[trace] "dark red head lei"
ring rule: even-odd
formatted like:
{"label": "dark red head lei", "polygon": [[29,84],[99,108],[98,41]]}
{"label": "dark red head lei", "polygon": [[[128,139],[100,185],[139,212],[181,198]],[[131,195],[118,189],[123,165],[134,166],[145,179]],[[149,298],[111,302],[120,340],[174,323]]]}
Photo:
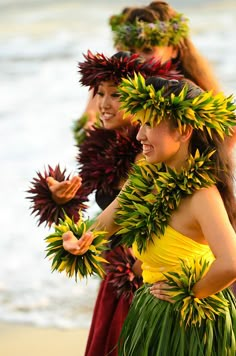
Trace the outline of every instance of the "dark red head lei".
{"label": "dark red head lei", "polygon": [[100,53],[94,54],[88,50],[87,55],[84,54],[85,62],[78,62],[79,73],[81,74],[80,83],[85,86],[89,86],[89,89],[94,89],[94,94],[96,94],[99,84],[103,81],[112,81],[117,84],[120,84],[122,78],[133,77],[135,73],[141,73],[145,78],[151,76],[159,76],[168,79],[179,79],[183,76],[177,71],[177,64],[173,64],[170,60],[161,65],[161,61],[153,57],[150,59],[145,61],[142,57],[137,54],[131,54],[128,52],[119,52],[110,57],[106,57],[105,55]]}

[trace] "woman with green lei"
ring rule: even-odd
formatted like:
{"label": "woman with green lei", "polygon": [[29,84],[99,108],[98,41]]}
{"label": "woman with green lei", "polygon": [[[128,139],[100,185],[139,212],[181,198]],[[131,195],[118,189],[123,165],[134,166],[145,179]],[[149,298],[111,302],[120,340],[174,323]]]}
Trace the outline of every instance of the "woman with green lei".
{"label": "woman with green lei", "polygon": [[128,246],[132,245],[135,256],[142,261],[142,274],[144,284],[136,292],[119,339],[119,355],[138,356],[200,356],[236,355],[236,299],[228,287],[236,280],[236,204],[233,186],[232,162],[224,141],[224,137],[231,134],[236,122],[235,107],[232,97],[225,97],[221,94],[214,95],[210,92],[205,92],[188,80],[165,80],[158,78],[144,78],[140,74],[133,79],[125,79],[120,87],[122,107],[129,114],[133,114],[133,121],[141,124],[137,137],[141,143],[146,160],[141,160],[134,166],[127,182],[119,195],[97,218],[93,226],[77,240],[71,231],[63,233],[64,249],[75,255],[85,255],[92,241],[94,232],[101,227],[107,231],[107,235],[117,233],[120,237],[119,242]]}
{"label": "woman with green lei", "polygon": [[[170,60],[178,66],[178,70],[187,78],[191,80],[198,85],[204,90],[213,90],[215,94],[220,91],[218,81],[213,72],[210,63],[202,55],[194,45],[189,34],[189,19],[183,14],[178,12],[170,6],[167,2],[159,1],[153,1],[149,5],[134,7],[126,7],[121,13],[111,16],[109,20],[109,24],[112,30],[114,47],[120,50],[127,50],[133,53],[137,53],[147,59],[153,57],[160,59],[162,63]],[[74,128],[74,137],[79,144],[86,134],[83,127],[91,127],[93,123],[100,124],[96,114],[97,110],[96,103],[93,96],[90,92],[91,95],[84,113],[80,119],[75,121]],[[88,119],[89,125],[85,124]]]}
{"label": "woman with green lei", "polygon": [[[33,186],[30,190],[33,211],[39,216],[39,224],[45,222],[50,225],[64,219],[64,213],[76,223],[79,217],[79,209],[86,210],[84,205],[89,194],[94,192],[97,204],[103,209],[112,202],[118,194],[125,180],[132,164],[137,158],[141,151],[141,145],[136,139],[138,128],[130,123],[130,117],[123,119],[123,112],[120,108],[119,94],[117,88],[122,78],[133,77],[135,72],[139,72],[146,77],[153,75],[161,75],[167,77],[181,77],[169,63],[162,64],[156,60],[144,61],[138,54],[132,55],[127,52],[118,52],[110,58],[98,53],[93,55],[89,50],[83,62],[79,63],[80,83],[93,89],[98,103],[102,127],[89,131],[86,140],[78,148],[78,153],[77,157],[79,176],[69,177],[57,167],[53,169],[49,166],[49,171],[44,174],[38,173],[38,177],[34,179]],[[141,277],[137,275],[139,271],[139,264],[135,259],[130,249],[120,246],[114,247],[111,242],[111,251],[105,254],[106,259],[109,263],[106,268],[106,276],[100,285],[87,344],[85,355],[88,356],[109,354],[111,356],[117,356],[117,350],[116,346],[122,325],[128,311],[134,292],[142,283]]]}

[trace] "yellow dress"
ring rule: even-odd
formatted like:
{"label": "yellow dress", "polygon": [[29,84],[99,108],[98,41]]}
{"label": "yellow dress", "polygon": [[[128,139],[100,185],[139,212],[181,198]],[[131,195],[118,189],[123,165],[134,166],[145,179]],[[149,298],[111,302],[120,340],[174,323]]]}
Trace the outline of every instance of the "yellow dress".
{"label": "yellow dress", "polygon": [[[214,257],[208,245],[200,244],[167,225],[164,235],[154,237],[153,242],[149,242],[145,251],[139,254],[136,243],[133,244],[133,250],[136,257],[142,261],[143,277],[144,283],[142,287],[137,290],[122,329],[118,346],[118,356],[218,356],[222,355],[236,356],[236,301],[230,290],[226,289],[213,297],[216,304],[212,301],[212,295],[198,302],[191,294],[191,290],[185,289],[183,298],[177,302],[171,303],[154,297],[150,292],[149,288],[151,284],[167,278],[162,273],[173,272],[176,277],[186,281],[186,275],[183,275],[183,266],[194,265],[199,259],[209,263],[208,267],[214,261]],[[220,298],[227,303],[224,312],[217,314],[216,305]],[[200,316],[201,322],[196,324],[196,315]],[[182,319],[187,310],[188,318]],[[213,316],[209,317],[209,310],[213,312]]]}
{"label": "yellow dress", "polygon": [[151,284],[163,280],[163,273],[175,271],[180,269],[180,258],[184,260],[203,257],[212,264],[214,257],[208,245],[198,243],[167,225],[164,236],[159,237],[155,237],[153,242],[148,243],[147,249],[140,254],[137,249],[137,244],[133,243],[133,251],[136,257],[142,262],[143,278],[144,283],[149,283]]}

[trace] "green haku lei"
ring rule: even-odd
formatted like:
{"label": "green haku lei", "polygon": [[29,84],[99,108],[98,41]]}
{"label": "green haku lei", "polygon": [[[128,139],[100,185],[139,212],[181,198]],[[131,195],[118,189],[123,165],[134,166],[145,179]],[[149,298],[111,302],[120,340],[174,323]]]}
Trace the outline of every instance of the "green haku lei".
{"label": "green haku lei", "polygon": [[182,39],[187,37],[189,33],[188,19],[182,14],[178,14],[174,17],[167,21],[161,21],[157,20],[153,23],[144,22],[144,21],[136,19],[135,23],[125,23],[124,15],[120,14],[111,16],[109,23],[113,32],[115,46],[118,46],[124,50],[129,50],[133,48],[137,49],[144,48],[151,48],[155,46],[164,46],[177,45]]}
{"label": "green haku lei", "polygon": [[128,183],[118,196],[120,208],[116,211],[116,222],[121,228],[117,234],[120,235],[119,243],[130,247],[136,241],[139,253],[146,249],[148,243],[153,241],[154,237],[163,235],[167,226],[172,213],[177,209],[182,199],[204,187],[208,187],[215,184],[215,180],[212,171],[214,164],[211,158],[215,151],[200,155],[197,150],[195,156],[190,156],[185,168],[178,172],[168,167],[162,163],[154,165],[148,164],[145,160],[141,160],[139,164],[133,165],[133,170]]}
{"label": "green haku lei", "polygon": [[103,268],[102,263],[108,263],[105,259],[101,257],[102,252],[107,249],[106,245],[107,241],[104,237],[106,233],[105,231],[93,231],[94,239],[91,245],[86,253],[82,255],[75,255],[71,254],[63,248],[63,244],[62,235],[68,231],[72,231],[76,238],[78,239],[86,232],[93,222],[92,220],[84,220],[80,211],[80,220],[76,223],[65,214],[64,220],[60,219],[59,224],[54,226],[55,231],[44,239],[47,245],[46,252],[47,252],[46,257],[52,258],[52,272],[56,270],[60,273],[64,271],[69,278],[74,276],[76,281],[78,276],[81,279],[93,275],[97,275],[103,278],[105,273]]}
{"label": "green haku lei", "polygon": [[236,113],[235,115],[236,106],[233,100],[233,96],[225,97],[222,92],[213,96],[211,91],[200,93],[196,98],[186,99],[188,88],[187,83],[178,95],[172,94],[168,97],[163,96],[164,87],[156,91],[152,85],[146,85],[144,77],[139,74],[132,79],[123,79],[119,87],[121,105],[121,109],[125,109],[125,116],[129,115],[133,115],[132,122],[139,122],[143,125],[149,123],[153,127],[159,124],[161,120],[170,118],[176,120],[180,130],[186,125],[190,125],[195,129],[202,130],[205,126],[211,137],[211,130],[216,130],[223,140],[224,135],[231,135],[232,131],[232,127],[236,125]]}

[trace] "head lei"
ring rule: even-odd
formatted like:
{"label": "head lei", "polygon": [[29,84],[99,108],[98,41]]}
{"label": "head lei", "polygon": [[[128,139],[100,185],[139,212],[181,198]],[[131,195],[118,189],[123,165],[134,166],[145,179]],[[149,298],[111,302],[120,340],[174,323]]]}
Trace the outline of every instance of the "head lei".
{"label": "head lei", "polygon": [[[214,129],[223,140],[224,135],[232,135],[232,127],[236,125],[236,116],[235,112],[236,106],[233,101],[233,96],[226,97],[221,93],[214,95],[210,92],[201,91],[199,95],[193,98],[187,98],[188,90],[188,81],[177,96],[173,93],[167,96],[164,95],[164,87],[157,91],[152,85],[146,85],[144,77],[139,74],[132,79],[123,79],[119,89],[121,95],[122,109],[125,109],[126,115],[133,114],[132,121],[135,122],[139,121],[143,125],[148,122],[152,127],[159,124],[164,119],[172,119],[176,121],[180,130],[186,125],[190,125],[195,129],[202,130],[206,128],[210,136]],[[178,82],[174,81],[176,85]]]}
{"label": "head lei", "polygon": [[131,54],[128,52],[120,52],[110,57],[108,57],[100,53],[94,54],[89,51],[88,50],[87,55],[84,54],[85,61],[78,64],[79,72],[81,74],[80,83],[85,86],[89,86],[91,90],[94,89],[94,94],[96,94],[99,84],[103,81],[112,81],[118,85],[123,78],[133,77],[135,73],[141,73],[144,78],[151,76],[159,76],[165,78],[179,78],[183,77],[178,72],[175,65],[174,65],[169,61],[163,64],[154,57],[148,60],[144,61],[144,59],[137,54]]}
{"label": "head lei", "polygon": [[180,41],[188,36],[189,30],[188,23],[188,19],[184,15],[179,13],[167,21],[163,21],[157,20],[155,22],[151,23],[136,19],[135,23],[126,22],[125,20],[126,14],[120,14],[111,16],[109,21],[114,37],[115,46],[118,46],[123,49],[140,48],[151,48],[155,46],[163,46],[178,45]]}

